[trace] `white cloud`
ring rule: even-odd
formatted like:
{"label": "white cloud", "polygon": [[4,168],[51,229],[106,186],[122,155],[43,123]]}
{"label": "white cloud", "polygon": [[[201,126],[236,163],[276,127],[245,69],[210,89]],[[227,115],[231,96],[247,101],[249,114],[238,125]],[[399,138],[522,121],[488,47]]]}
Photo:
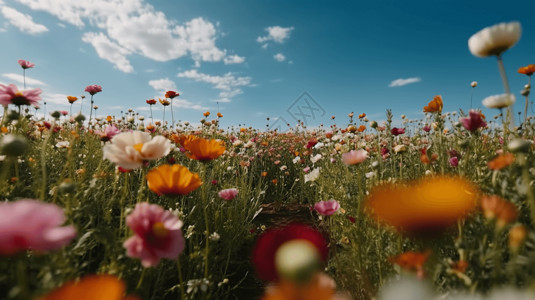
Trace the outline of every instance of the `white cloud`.
{"label": "white cloud", "polygon": [[245,61],[245,57],[243,57],[236,55],[229,55],[224,58],[224,63],[227,64],[239,64],[244,62]]}
{"label": "white cloud", "polygon": [[167,78],[151,80],[150,79],[149,84],[154,90],[161,92],[165,92],[169,90],[177,91],[176,90],[176,86],[174,82]]}
{"label": "white cloud", "polygon": [[1,12],[5,18],[9,21],[10,24],[16,27],[21,31],[29,34],[34,35],[40,34],[48,31],[47,27],[41,24],[35,23],[30,15],[24,14],[10,7],[4,6],[1,8]]}
{"label": "white cloud", "polygon": [[[293,27],[289,27],[271,26],[264,29],[268,32],[268,35],[263,37],[259,36],[257,39],[257,42],[262,43],[264,43],[268,41],[273,41],[277,43],[282,43],[289,38],[290,34],[290,32],[295,28]],[[262,47],[264,48],[264,44]]]}
{"label": "white cloud", "polygon": [[413,83],[416,83],[421,81],[421,78],[417,77],[413,77],[411,78],[400,78],[392,81],[389,85],[389,87],[398,87]]}
{"label": "white cloud", "polygon": [[163,12],[155,10],[153,6],[142,0],[103,0],[83,1],[61,0],[16,0],[34,10],[45,11],[55,16],[62,21],[81,28],[89,24],[97,28],[101,31],[88,37],[85,33],[84,38],[93,40],[97,38],[100,43],[92,43],[100,57],[114,63],[117,68],[124,72],[130,72],[134,69],[129,65],[121,65],[117,64],[109,51],[112,47],[119,53],[115,55],[124,62],[128,55],[138,54],[156,61],[168,61],[190,55],[197,65],[204,62],[237,61],[238,55],[226,56],[226,49],[221,49],[216,46],[217,29],[214,24],[200,17],[181,24],[173,19],[168,19]]}
{"label": "white cloud", "polygon": [[272,57],[279,62],[284,62],[282,61],[286,60],[286,57],[281,53],[278,53]]}
{"label": "white cloud", "polygon": [[45,93],[41,94],[42,98],[41,102],[43,103],[45,102],[48,104],[54,104],[64,106],[70,106],[70,104],[67,99],[67,95],[59,93],[49,93],[43,92]]}
{"label": "white cloud", "polygon": [[104,59],[110,62],[118,69],[126,73],[131,73],[134,71],[133,67],[130,62],[126,57],[130,52],[112,41],[105,35],[101,33],[88,32],[83,35],[82,39],[84,42],[92,44],[96,51],[99,57]]}
{"label": "white cloud", "polygon": [[247,86],[251,86],[251,77],[236,77],[231,72],[227,73],[222,76],[216,76],[203,73],[199,73],[195,68],[191,70],[185,71],[176,75],[179,77],[184,78],[188,78],[198,82],[203,82],[211,84],[215,89],[222,90],[219,94],[219,99],[216,101],[223,102],[230,102],[230,98],[242,93],[243,92],[240,87]]}
{"label": "white cloud", "polygon": [[[9,79],[21,84],[25,83],[24,82],[24,78],[21,74],[11,73],[3,73],[2,76]],[[39,80],[26,76],[26,84],[30,86],[36,86],[34,85],[43,86],[47,86],[47,84]]]}

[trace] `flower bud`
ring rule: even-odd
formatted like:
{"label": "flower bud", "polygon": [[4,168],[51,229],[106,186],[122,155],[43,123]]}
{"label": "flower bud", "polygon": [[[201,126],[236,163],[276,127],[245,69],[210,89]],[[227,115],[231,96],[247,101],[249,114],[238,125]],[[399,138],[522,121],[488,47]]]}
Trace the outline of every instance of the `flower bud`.
{"label": "flower bud", "polygon": [[75,117],[75,121],[79,123],[83,123],[81,122],[85,121],[86,117],[83,114],[79,114]]}
{"label": "flower bud", "polygon": [[0,151],[3,155],[14,156],[12,157],[23,155],[29,148],[27,140],[23,137],[9,134],[3,137],[0,141]]}
{"label": "flower bud", "polygon": [[528,232],[527,228],[524,225],[518,224],[514,226],[509,230],[508,243],[510,248],[512,252],[517,252],[522,245],[525,240],[527,236]]}
{"label": "flower bud", "polygon": [[517,138],[508,143],[508,149],[513,153],[528,153],[532,143],[531,141],[522,139],[521,138]]}
{"label": "flower bud", "polygon": [[280,246],[275,255],[275,263],[278,274],[281,278],[298,282],[307,282],[317,271],[320,265],[320,255],[316,247],[310,242],[306,240],[299,239],[297,240],[292,240],[285,243]]}
{"label": "flower bud", "polygon": [[66,194],[73,193],[76,189],[76,183],[72,182],[73,181],[69,179],[65,179],[58,187],[60,192],[64,194]]}

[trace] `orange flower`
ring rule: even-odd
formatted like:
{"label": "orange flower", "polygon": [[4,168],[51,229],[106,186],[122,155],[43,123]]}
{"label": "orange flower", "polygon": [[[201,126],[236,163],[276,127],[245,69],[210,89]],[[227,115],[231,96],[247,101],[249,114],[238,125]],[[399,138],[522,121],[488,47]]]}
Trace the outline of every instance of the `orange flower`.
{"label": "orange flower", "polygon": [[356,130],[357,132],[357,130],[356,126],[352,125],[348,126],[346,130],[352,133],[354,133]]}
{"label": "orange flower", "polygon": [[247,129],[242,127],[241,129],[240,127],[240,133],[243,133],[247,131]]}
{"label": "orange flower", "polygon": [[494,170],[500,170],[510,165],[514,162],[515,158],[513,154],[511,153],[505,153],[500,155],[488,162],[488,165],[489,169]]}
{"label": "orange flower", "polygon": [[165,97],[168,98],[172,99],[180,95],[178,94],[180,93],[178,93],[174,91],[168,91],[165,93]]}
{"label": "orange flower", "polygon": [[533,64],[531,64],[526,66],[518,68],[518,73],[528,75],[526,76],[530,76],[534,74],[535,72],[535,65]]}
{"label": "orange flower", "polygon": [[509,230],[508,241],[509,246],[512,251],[516,252],[524,242],[528,234],[528,230],[525,226],[521,224],[518,224],[514,226]]}
{"label": "orange flower", "polygon": [[264,170],[261,174],[262,177],[266,177],[268,174],[269,173],[265,171]]}
{"label": "orange flower", "polygon": [[70,300],[74,299],[79,300],[92,300],[96,299],[107,300],[132,300],[137,298],[131,296],[125,297],[125,285],[123,281],[114,276],[108,275],[90,275],[79,281],[72,281],[55,290],[39,300]]}
{"label": "orange flower", "polygon": [[360,113],[362,114],[359,114],[358,118],[361,119],[367,116],[366,115],[365,113]]}
{"label": "orange flower", "polygon": [[218,111],[217,116],[218,118],[222,118],[223,116],[223,114],[219,112]]}
{"label": "orange flower", "polygon": [[179,145],[184,146],[184,145],[186,141],[190,141],[196,139],[197,137],[193,135],[183,135],[173,134],[171,135],[171,139],[175,144]]}
{"label": "orange flower", "polygon": [[106,119],[107,122],[111,122],[112,120],[112,116],[107,116]]}
{"label": "orange flower", "polygon": [[3,133],[8,133],[9,131],[7,127],[3,126],[0,128],[0,131]]}
{"label": "orange flower", "polygon": [[416,272],[419,277],[423,277],[424,273],[423,267],[425,263],[428,259],[432,251],[428,250],[423,252],[408,251],[397,256],[389,258],[390,262],[398,265],[402,268],[408,271]]}
{"label": "orange flower", "polygon": [[67,98],[68,102],[72,104],[73,103],[78,100],[78,98],[74,96],[67,96]]}
{"label": "orange flower", "polygon": [[303,284],[299,284],[287,281],[282,281],[275,285],[268,286],[264,295],[260,300],[294,300],[298,299],[317,300],[330,300],[335,299],[335,284],[331,278],[322,274],[318,274],[309,282]]}
{"label": "orange flower", "polygon": [[398,184],[386,183],[373,188],[366,200],[366,208],[370,215],[378,222],[393,226],[397,230],[411,234],[430,233],[441,230],[453,224],[460,218],[464,217],[476,208],[478,192],[477,187],[471,182],[459,177],[443,176],[426,177],[418,181],[405,184]]}
{"label": "orange flower", "polygon": [[360,125],[357,130],[358,132],[362,132],[366,130],[366,126],[364,125]]}
{"label": "orange flower", "polygon": [[159,195],[186,195],[193,191],[202,185],[202,182],[198,175],[198,174],[190,172],[186,167],[176,164],[172,165],[164,164],[152,169],[147,173],[146,177],[149,189]]}
{"label": "orange flower", "polygon": [[204,117],[208,117],[210,114],[210,112],[208,111],[204,112],[203,115]]}
{"label": "orange flower", "polygon": [[170,105],[170,101],[166,100],[168,99],[163,99],[159,98],[159,102],[164,106],[166,106]]}
{"label": "orange flower", "polygon": [[425,106],[423,110],[425,112],[441,112],[443,107],[443,103],[442,98],[440,95],[438,95],[434,97],[433,100],[429,102],[428,106]]}
{"label": "orange flower", "polygon": [[272,182],[274,185],[277,185],[278,181],[277,179],[273,179]]}
{"label": "orange flower", "polygon": [[190,158],[201,161],[207,161],[215,159],[222,155],[226,149],[222,141],[213,139],[211,140],[207,140],[203,138],[196,138],[191,140],[186,139],[183,144],[184,148],[189,152],[185,154]]}

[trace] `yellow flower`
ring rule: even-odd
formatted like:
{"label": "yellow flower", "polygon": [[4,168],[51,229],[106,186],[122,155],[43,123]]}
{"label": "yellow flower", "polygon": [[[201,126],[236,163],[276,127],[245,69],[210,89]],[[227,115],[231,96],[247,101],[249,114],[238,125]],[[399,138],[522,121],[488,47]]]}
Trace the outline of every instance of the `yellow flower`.
{"label": "yellow flower", "polygon": [[410,234],[427,233],[443,229],[455,223],[457,219],[464,217],[475,209],[477,205],[478,190],[474,184],[460,177],[438,176],[425,178],[418,181],[406,184],[397,184],[387,183],[373,188],[366,200],[366,207],[371,217],[378,221],[392,226],[399,230]]}
{"label": "yellow flower", "polygon": [[207,161],[215,159],[222,155],[226,149],[222,141],[211,139],[213,140],[207,140],[203,138],[197,138],[190,140],[186,139],[183,144],[184,148],[188,151],[186,154],[189,158],[201,161]]}
{"label": "yellow flower", "polygon": [[185,195],[193,191],[202,185],[202,182],[198,175],[198,174],[190,172],[186,167],[177,164],[173,165],[164,164],[150,170],[146,176],[149,189],[159,195]]}

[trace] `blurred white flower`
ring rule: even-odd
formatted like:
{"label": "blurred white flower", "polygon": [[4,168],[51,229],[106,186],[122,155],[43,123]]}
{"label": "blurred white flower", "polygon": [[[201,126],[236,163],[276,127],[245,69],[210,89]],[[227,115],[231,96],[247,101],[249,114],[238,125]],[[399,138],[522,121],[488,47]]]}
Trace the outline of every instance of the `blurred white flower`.
{"label": "blurred white flower", "polygon": [[320,169],[319,167],[304,175],[304,179],[305,183],[309,181],[313,181],[312,182],[318,179],[319,177],[321,167]]}
{"label": "blurred white flower", "polygon": [[473,81],[472,83],[471,81],[471,87],[473,88],[477,87],[477,83],[478,85],[477,81]]}
{"label": "blurred white flower", "polygon": [[469,49],[474,56],[481,57],[486,57],[494,55],[497,56],[501,55],[502,53],[516,44],[520,38],[521,34],[521,26],[519,22],[512,22],[508,23],[500,23],[483,29],[470,37],[468,41]]}
{"label": "blurred white flower", "polygon": [[484,99],[482,102],[483,105],[488,108],[504,108],[509,106],[515,103],[516,99],[514,95],[512,94],[499,94],[501,95],[496,95],[490,96]]}
{"label": "blurred white flower", "polygon": [[321,154],[317,154],[317,155],[311,157],[310,159],[312,163],[316,163],[318,161],[322,158],[322,155]]}

